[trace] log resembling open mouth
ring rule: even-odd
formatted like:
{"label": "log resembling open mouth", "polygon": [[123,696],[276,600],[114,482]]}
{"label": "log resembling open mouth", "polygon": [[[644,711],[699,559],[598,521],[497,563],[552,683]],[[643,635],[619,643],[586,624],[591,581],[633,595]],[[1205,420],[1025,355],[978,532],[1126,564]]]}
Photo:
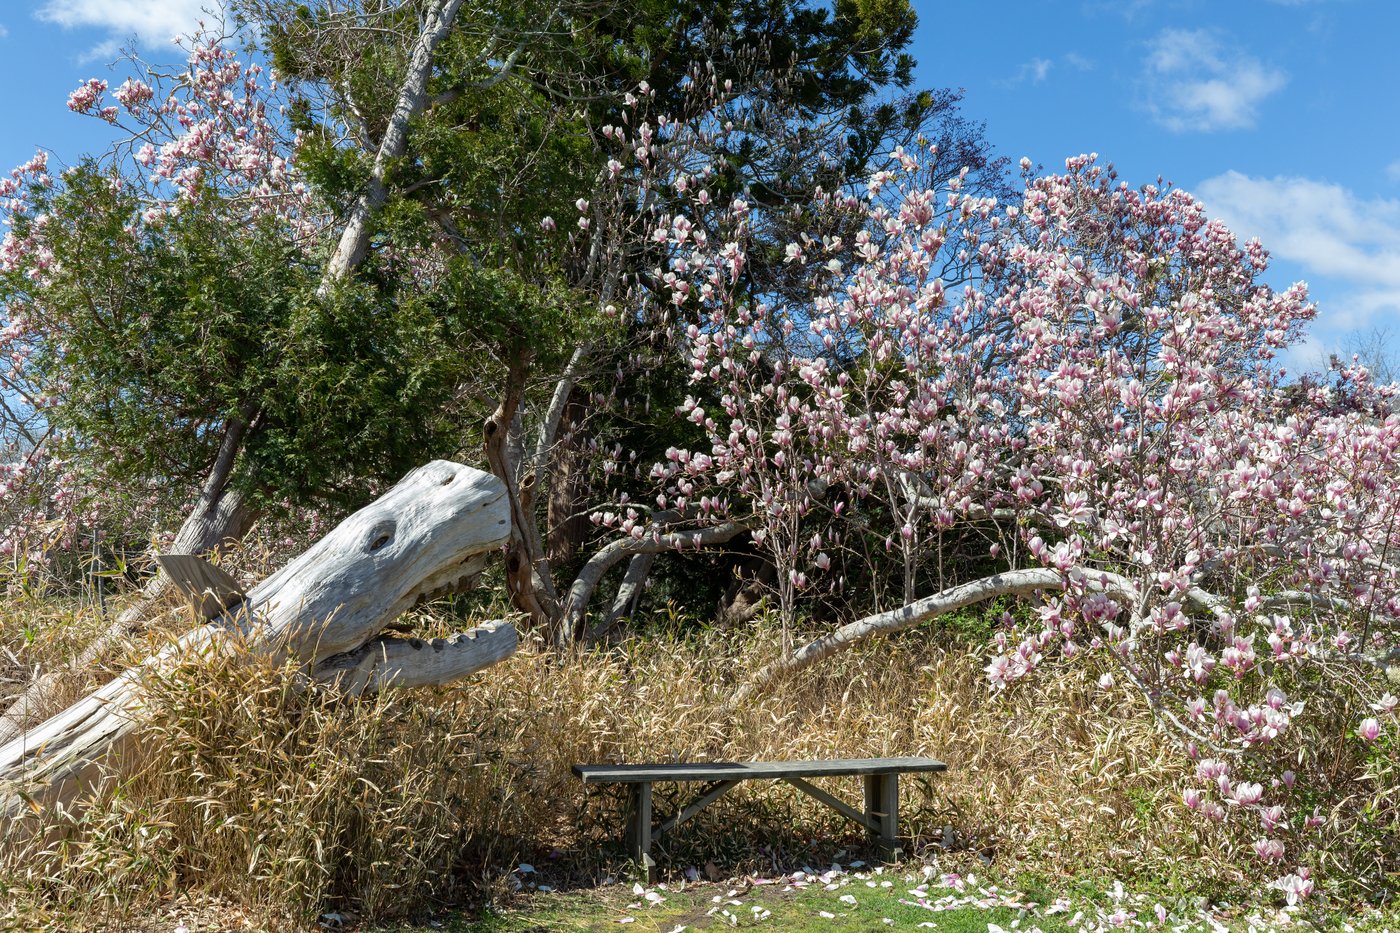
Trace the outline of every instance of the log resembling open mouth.
{"label": "log resembling open mouth", "polygon": [[[519,644],[518,632],[506,623],[490,623],[445,638],[425,639],[385,636],[383,629],[412,605],[478,574],[510,533],[509,507],[504,485],[493,475],[447,461],[435,461],[410,473],[388,492],[341,523],[317,543],[246,593],[229,592],[204,607],[210,620],[0,749],[0,786],[24,787],[25,793],[0,792],[0,813],[11,817],[55,803],[72,804],[98,766],[131,737],[148,679],[190,660],[239,646],[278,660],[291,657],[303,664],[309,680],[351,693],[452,682],[511,655]],[[188,591],[201,598],[209,587],[230,586],[187,561],[184,569],[197,578]]]}

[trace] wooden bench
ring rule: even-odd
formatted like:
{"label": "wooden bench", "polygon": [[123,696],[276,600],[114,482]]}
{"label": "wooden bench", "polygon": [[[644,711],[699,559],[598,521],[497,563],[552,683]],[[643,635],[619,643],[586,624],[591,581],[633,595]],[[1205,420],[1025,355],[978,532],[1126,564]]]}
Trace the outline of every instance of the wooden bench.
{"label": "wooden bench", "polygon": [[[573,771],[587,784],[627,784],[630,794],[626,834],[627,851],[651,881],[655,876],[655,863],[651,855],[651,845],[734,788],[741,781],[753,779],[782,780],[861,825],[884,858],[893,858],[898,851],[898,787],[900,774],[946,771],[946,764],[931,758],[903,757],[817,761],[735,762],[613,765],[575,765]],[[693,801],[654,827],[652,820],[652,784],[659,782],[709,782]],[[863,812],[809,782],[809,778],[860,776],[864,778],[864,807]]]}

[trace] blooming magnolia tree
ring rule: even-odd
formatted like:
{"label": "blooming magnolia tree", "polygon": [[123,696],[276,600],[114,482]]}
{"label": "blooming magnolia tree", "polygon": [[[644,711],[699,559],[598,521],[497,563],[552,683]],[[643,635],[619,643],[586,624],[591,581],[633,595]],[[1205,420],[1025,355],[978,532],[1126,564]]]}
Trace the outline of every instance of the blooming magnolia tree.
{"label": "blooming magnolia tree", "polygon": [[[312,249],[322,221],[288,161],[294,142],[283,134],[276,112],[275,84],[270,87],[260,66],[242,62],[213,36],[198,36],[190,44],[186,69],[173,75],[146,68],[114,89],[94,78],[70,94],[68,108],[110,122],[119,141],[104,164],[84,163],[54,177],[42,152],[0,185],[9,230],[0,249],[0,276],[4,276],[4,310],[9,357],[8,388],[33,414],[26,420],[17,413],[6,426],[11,438],[27,447],[28,462],[42,462],[55,439],[91,445],[95,438],[55,437],[44,408],[75,400],[93,409],[89,397],[111,392],[110,373],[119,364],[90,359],[97,351],[83,339],[81,322],[66,312],[84,290],[84,266],[97,273],[124,268],[134,291],[144,270],[154,269],[156,251],[188,249],[186,216],[201,212],[236,232],[269,226],[288,241]],[[125,319],[125,296],[87,289],[88,305],[118,330],[140,330]],[[219,436],[242,436],[249,419],[236,413],[222,419],[193,426],[217,445]],[[206,479],[206,498],[218,499],[233,465],[225,457]],[[103,457],[120,461],[143,456],[150,450],[110,448]],[[172,326],[149,302],[142,319],[155,329]],[[155,402],[163,387],[151,380],[136,402]],[[186,255],[181,261],[195,275],[199,259]],[[101,371],[107,385],[83,382]],[[114,346],[110,353],[136,353],[134,347]],[[14,522],[10,535],[30,524]]]}
{"label": "blooming magnolia tree", "polygon": [[[713,524],[747,526],[772,553],[785,615],[801,591],[827,592],[841,584],[832,556],[849,537],[883,527],[884,546],[906,566],[904,604],[848,622],[792,651],[761,674],[759,682],[795,672],[845,646],[996,597],[1021,597],[1031,610],[1008,618],[986,672],[994,690],[1083,657],[1102,665],[1101,690],[1131,689],[1193,763],[1184,805],[1249,836],[1258,860],[1299,866],[1279,882],[1294,898],[1312,889],[1305,851],[1326,816],[1304,805],[1297,771],[1320,771],[1306,752],[1309,740],[1373,743],[1395,729],[1396,700],[1374,676],[1400,658],[1400,599],[1394,555],[1400,514],[1400,417],[1392,413],[1396,391],[1351,368],[1290,383],[1276,361],[1315,313],[1301,285],[1278,293],[1261,282],[1268,256],[1257,242],[1243,247],[1189,195],[1167,186],[1128,187],[1091,155],[1068,160],[1064,174],[1028,178],[1019,204],[962,193],[956,176],[937,190],[917,184],[927,169],[918,157],[897,151],[893,170],[872,177],[855,241],[792,242],[787,259],[820,271],[806,300],[772,300],[735,289],[745,258],[746,202],[734,200],[724,242],[694,242],[683,214],[669,220],[672,295],[693,316],[682,337],[695,391],[681,412],[707,432],[704,448],[672,451],[655,472],[667,508],[693,508]],[[915,563],[953,533],[984,542],[986,573],[945,572],[931,597],[911,593]],[[954,289],[943,276],[959,262],[976,264],[972,281]]]}
{"label": "blooming magnolia tree", "polygon": [[[574,211],[528,220],[528,235],[579,291],[600,316],[544,391],[530,384],[541,313],[521,313],[532,278],[500,279],[448,236],[421,243],[428,284],[508,306],[501,318],[479,317],[504,373],[485,432],[489,466],[506,484],[513,529],[506,572],[516,604],[563,646],[585,633],[590,599],[606,574],[630,557],[619,599],[636,590],[654,555],[748,539],[771,559],[785,632],[816,598],[843,603],[844,623],[783,653],[748,689],[796,672],[846,646],[978,603],[1015,601],[986,670],[994,691],[1069,664],[1094,663],[1105,694],[1150,713],[1190,761],[1181,805],[1234,832],[1293,899],[1311,891],[1310,838],[1344,817],[1309,803],[1322,770],[1309,743],[1356,746],[1376,774],[1394,773],[1395,700],[1378,675],[1399,660],[1400,430],[1395,387],[1375,385],[1360,367],[1290,382],[1277,362],[1314,314],[1301,285],[1279,292],[1262,283],[1268,256],[1257,242],[1243,247],[1188,194],[1163,185],[1130,188],[1090,155],[1069,160],[1063,173],[1034,177],[1011,202],[993,197],[936,149],[902,148],[862,186],[810,184],[811,203],[768,203],[724,174],[722,160],[758,135],[754,101],[694,70],[691,83],[715,100],[679,122],[647,115],[648,88],[627,99],[622,122],[599,131],[610,157]],[[386,142],[335,249],[295,165],[258,73],[215,44],[193,46],[187,73],[109,88],[89,81],[69,105],[129,131],[116,156],[135,172],[82,167],[56,182],[40,157],[0,184],[11,228],[0,251],[5,296],[6,482],[53,475],[52,493],[13,508],[3,545],[13,553],[74,497],[49,449],[47,406],[101,387],[54,377],[79,352],[68,273],[83,262],[106,263],[103,282],[123,281],[117,270],[184,259],[212,216],[267,233],[275,251],[238,253],[238,263],[309,273],[302,296],[333,297],[368,253],[369,216],[387,204],[387,176],[426,92],[433,44],[448,33],[456,4],[438,3],[422,30]],[[678,410],[692,436],[650,465],[593,435],[598,494],[588,510],[604,537],[568,585],[545,548],[534,496],[563,470],[554,459],[571,397],[626,420],[626,379],[679,358],[691,393]],[[234,380],[238,392],[194,406],[210,502],[223,503],[250,434],[276,421],[271,389]],[[264,298],[272,322],[298,321],[294,287]],[[157,332],[132,304],[101,306],[145,338]],[[851,580],[891,564],[899,596]],[[88,228],[74,198],[109,206],[107,226]],[[136,393],[161,383],[153,365],[130,383]]]}

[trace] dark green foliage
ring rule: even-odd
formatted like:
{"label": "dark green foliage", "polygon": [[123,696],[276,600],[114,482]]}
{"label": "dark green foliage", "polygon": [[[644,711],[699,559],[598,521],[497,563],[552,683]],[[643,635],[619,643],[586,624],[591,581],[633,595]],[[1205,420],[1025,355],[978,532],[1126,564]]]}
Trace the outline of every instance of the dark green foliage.
{"label": "dark green foliage", "polygon": [[36,365],[60,401],[50,418],[105,484],[170,488],[182,496],[206,475],[231,418],[249,424],[236,481],[267,503],[355,505],[367,496],[366,481],[393,479],[428,457],[452,453],[460,433],[447,408],[461,362],[452,349],[452,322],[416,295],[359,284],[321,300],[315,294],[319,271],[270,217],[232,230],[226,206],[212,195],[183,205],[177,214],[148,225],[138,220],[141,205],[91,162],[70,171],[39,209],[49,216],[43,234],[60,272],[37,284],[14,279],[5,296],[9,303],[38,309],[35,321],[46,337]]}

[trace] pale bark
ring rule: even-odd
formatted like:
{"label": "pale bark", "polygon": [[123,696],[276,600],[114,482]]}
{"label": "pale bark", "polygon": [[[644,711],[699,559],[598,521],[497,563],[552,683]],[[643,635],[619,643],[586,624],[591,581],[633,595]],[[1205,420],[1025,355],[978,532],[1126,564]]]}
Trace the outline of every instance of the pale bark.
{"label": "pale bark", "polygon": [[421,598],[479,570],[480,559],[507,541],[510,527],[505,491],[493,476],[452,462],[436,461],[413,472],[382,497],[345,520],[327,536],[251,590],[246,603],[191,632],[55,716],[0,748],[0,813],[12,817],[24,810],[26,798],[43,803],[66,802],[93,784],[134,731],[144,705],[145,684],[178,665],[237,650],[250,650],[277,662],[290,659],[303,664],[313,679],[347,678],[361,689],[431,682],[466,673],[508,655],[516,643],[513,629],[500,625],[455,639],[402,644],[378,639],[384,626]]}
{"label": "pale bark", "polygon": [[519,644],[519,635],[512,625],[492,621],[467,632],[434,639],[391,637],[378,638],[352,651],[330,657],[318,663],[312,675],[315,681],[351,695],[371,693],[390,688],[408,688],[448,684],[504,660],[514,653]]}
{"label": "pale bark", "polygon": [[585,342],[576,347],[552,394],[550,403],[538,431],[532,455],[532,468],[537,477],[537,483],[542,483],[542,479],[548,472],[550,455],[557,438],[558,431],[574,388],[577,384],[592,347],[592,342]]}
{"label": "pale bark", "polygon": [[[746,700],[755,692],[774,682],[803,670],[841,650],[875,636],[893,634],[945,614],[1001,596],[1029,596],[1042,591],[1063,589],[1064,576],[1058,571],[1046,567],[1010,571],[955,586],[892,610],[872,615],[846,624],[762,668],[752,680],[740,687],[726,704],[732,708]],[[1084,579],[1090,589],[1102,589],[1133,602],[1137,597],[1136,587],[1120,575],[1085,570]]]}
{"label": "pale bark", "polygon": [[749,529],[747,523],[729,522],[721,525],[661,533],[655,530],[638,538],[629,537],[615,540],[598,551],[583,567],[571,586],[565,604],[563,622],[560,627],[560,646],[564,647],[574,642],[581,632],[588,605],[596,588],[608,571],[624,558],[641,554],[653,554],[690,548],[699,549],[731,540]]}
{"label": "pale bark", "polygon": [[657,555],[653,553],[633,555],[605,619],[605,623],[610,627],[625,615],[629,616],[635,613],[641,597],[641,593]]}
{"label": "pale bark", "polygon": [[390,165],[406,153],[409,125],[414,117],[421,113],[426,103],[426,92],[436,48],[449,33],[462,0],[440,0],[430,6],[412,50],[407,71],[399,91],[395,107],[380,143],[365,188],[355,202],[335,250],[324,272],[318,293],[325,295],[364,260],[371,237],[371,221],[388,199],[386,179]]}

